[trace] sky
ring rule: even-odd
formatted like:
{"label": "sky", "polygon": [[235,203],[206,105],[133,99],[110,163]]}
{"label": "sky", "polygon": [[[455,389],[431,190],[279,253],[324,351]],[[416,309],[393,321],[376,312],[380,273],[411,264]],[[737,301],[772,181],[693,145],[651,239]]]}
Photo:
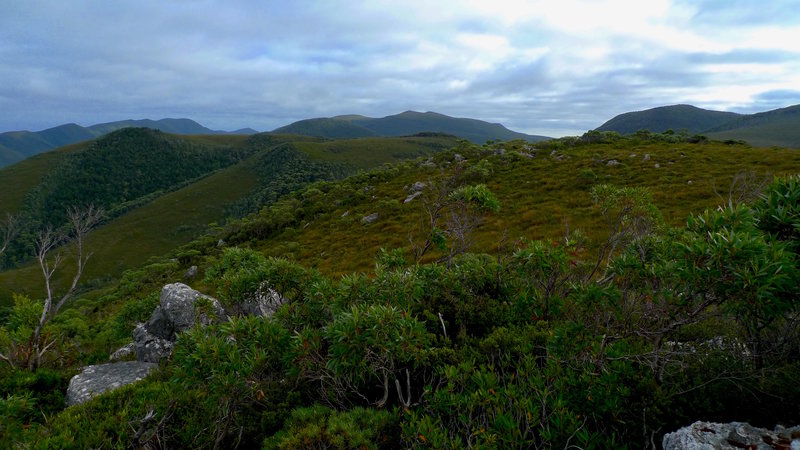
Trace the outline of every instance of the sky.
{"label": "sky", "polygon": [[71,122],[86,125],[125,119],[191,118],[212,129],[232,130],[249,127],[265,132],[301,119],[349,114],[381,117],[409,110],[428,111],[501,123],[516,131],[551,136],[578,135],[621,113],[680,103],[718,110],[751,113],[800,104],[800,8],[795,0],[617,0],[403,1],[123,0],[71,1],[0,0],[0,131],[39,130]]}

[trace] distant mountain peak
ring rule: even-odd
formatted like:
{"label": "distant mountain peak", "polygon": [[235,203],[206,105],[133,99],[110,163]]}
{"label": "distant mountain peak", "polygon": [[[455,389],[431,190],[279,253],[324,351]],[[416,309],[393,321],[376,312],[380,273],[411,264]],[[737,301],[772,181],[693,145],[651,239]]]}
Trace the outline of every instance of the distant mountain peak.
{"label": "distant mountain peak", "polygon": [[347,115],[328,118],[306,119],[275,129],[272,133],[297,134],[330,138],[347,138],[377,136],[407,136],[425,132],[449,134],[481,144],[489,140],[501,140],[505,141],[519,139],[533,142],[549,139],[544,136],[530,135],[513,131],[500,124],[473,119],[452,117],[432,111],[422,112],[408,110],[401,113],[380,118],[373,118],[357,115]]}
{"label": "distant mountain peak", "polygon": [[707,135],[708,138],[723,140],[743,140],[755,146],[771,146],[800,148],[800,104],[753,114],[745,114],[708,110],[685,104],[678,104],[658,107],[640,111],[629,112],[616,116],[597,128],[598,131],[614,131],[623,134],[630,134],[642,129],[660,133],[669,129],[676,131],[685,130],[690,133]]}

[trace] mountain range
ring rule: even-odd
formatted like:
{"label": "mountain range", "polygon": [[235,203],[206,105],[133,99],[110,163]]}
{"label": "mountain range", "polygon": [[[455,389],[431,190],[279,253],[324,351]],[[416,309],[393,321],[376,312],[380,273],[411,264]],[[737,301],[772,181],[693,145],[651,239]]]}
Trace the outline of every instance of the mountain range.
{"label": "mountain range", "polygon": [[39,153],[63,146],[96,138],[117,130],[130,127],[142,127],[160,130],[164,132],[175,134],[255,134],[256,130],[246,128],[230,132],[211,130],[192,120],[183,118],[179,119],[167,118],[155,121],[150,119],[136,120],[126,120],[97,124],[85,127],[72,123],[61,125],[36,132],[26,131],[13,131],[0,134],[0,167],[11,164]]}
{"label": "mountain range", "polygon": [[741,114],[702,109],[691,105],[672,105],[621,114],[609,120],[595,130],[600,131],[613,131],[624,135],[634,133],[640,129],[660,133],[671,129],[677,132],[685,131],[691,134],[701,134],[713,139],[722,140],[743,140],[756,147],[781,147],[800,148],[800,105],[793,106],[752,114]]}
{"label": "mountain range", "polygon": [[272,131],[277,133],[307,135],[331,138],[345,138],[412,135],[423,132],[434,132],[450,134],[480,144],[490,140],[499,140],[506,141],[519,139],[531,142],[537,142],[551,138],[545,136],[531,135],[510,130],[501,124],[466,118],[456,118],[433,112],[404,111],[406,112],[381,118],[372,118],[359,115],[345,115],[328,118],[317,118],[298,121]]}

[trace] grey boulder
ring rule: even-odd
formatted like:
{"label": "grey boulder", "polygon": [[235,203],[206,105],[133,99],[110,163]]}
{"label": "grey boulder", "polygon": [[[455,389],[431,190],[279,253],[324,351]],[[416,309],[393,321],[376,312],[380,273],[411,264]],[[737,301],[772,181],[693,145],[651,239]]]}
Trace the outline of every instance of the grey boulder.
{"label": "grey boulder", "polygon": [[668,450],[684,449],[689,450],[721,450],[749,448],[754,449],[800,449],[800,426],[789,428],[778,427],[773,431],[754,427],[746,423],[734,422],[722,424],[698,421],[691,425],[680,429],[672,433],[665,434],[662,441],[663,449]]}
{"label": "grey boulder", "polygon": [[171,355],[177,334],[197,324],[205,326],[215,322],[226,321],[228,317],[223,308],[217,300],[201,293],[182,283],[173,283],[163,287],[160,296],[160,304],[153,312],[147,323],[137,325],[133,332],[135,348],[138,361],[149,362],[157,362]]}
{"label": "grey boulder", "polygon": [[85,367],[82,372],[71,379],[67,390],[66,401],[67,406],[77,405],[105,392],[127,385],[144,378],[155,368],[157,364],[135,361],[129,361],[89,366]]}

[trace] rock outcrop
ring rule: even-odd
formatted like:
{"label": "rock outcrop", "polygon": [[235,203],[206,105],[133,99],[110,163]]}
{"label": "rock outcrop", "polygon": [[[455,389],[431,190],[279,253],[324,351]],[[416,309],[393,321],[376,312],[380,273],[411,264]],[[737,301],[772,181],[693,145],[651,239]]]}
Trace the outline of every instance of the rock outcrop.
{"label": "rock outcrop", "polygon": [[[85,367],[82,372],[71,379],[67,393],[67,406],[81,403],[97,395],[142,379],[158,366],[158,362],[171,356],[177,334],[197,324],[205,326],[215,322],[230,320],[218,300],[199,292],[182,283],[176,283],[163,286],[160,296],[160,302],[153,312],[148,322],[138,324],[133,331],[134,342],[121,348],[111,355],[111,360],[115,361],[124,358],[135,350],[137,361],[118,362]],[[282,303],[283,299],[270,288],[264,296],[260,296],[253,309],[258,309],[261,315],[269,315]]]}
{"label": "rock outcrop", "polygon": [[735,422],[723,424],[698,421],[688,427],[684,427],[672,433],[667,433],[663,438],[662,445],[665,450],[723,450],[732,449],[783,449],[800,450],[800,425],[790,428],[778,427],[773,431],[754,427],[746,423]]}
{"label": "rock outcrop", "polygon": [[67,390],[66,399],[67,406],[77,405],[86,401],[95,396],[116,388],[126,385],[145,378],[152,370],[156,368],[157,364],[138,361],[126,361],[85,367],[82,372],[71,379]]}
{"label": "rock outcrop", "polygon": [[153,312],[150,319],[147,323],[138,325],[133,331],[137,360],[145,362],[157,362],[171,355],[177,333],[192,327],[197,323],[205,326],[215,322],[228,320],[226,313],[217,300],[201,293],[182,283],[175,283],[164,286],[160,295],[160,304]]}
{"label": "rock outcrop", "polygon": [[379,217],[378,213],[373,213],[366,216],[362,217],[361,222],[363,224],[370,224],[376,221]]}
{"label": "rock outcrop", "polygon": [[271,288],[262,286],[258,291],[253,299],[249,299],[242,302],[238,305],[240,310],[241,314],[246,315],[265,317],[270,317],[279,307],[285,303],[286,299],[281,296],[278,292]]}
{"label": "rock outcrop", "polygon": [[120,348],[110,355],[109,361],[113,362],[125,360],[129,355],[135,354],[135,342],[131,342]]}

